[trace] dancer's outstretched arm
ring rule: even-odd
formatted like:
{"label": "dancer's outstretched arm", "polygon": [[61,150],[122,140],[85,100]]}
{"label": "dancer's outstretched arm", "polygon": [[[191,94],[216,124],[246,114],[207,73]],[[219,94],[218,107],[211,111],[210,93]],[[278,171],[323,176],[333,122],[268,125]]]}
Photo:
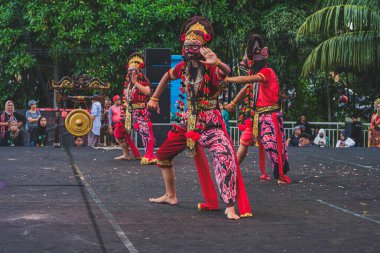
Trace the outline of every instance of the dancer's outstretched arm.
{"label": "dancer's outstretched arm", "polygon": [[233,100],[234,101],[232,101],[227,105],[226,106],[227,111],[231,112],[238,103],[245,97],[246,91],[250,84],[246,84],[239,92]]}
{"label": "dancer's outstretched arm", "polygon": [[239,84],[243,84],[257,82],[262,82],[266,81],[265,76],[260,73],[255,75],[249,76],[243,76],[227,77],[223,80],[226,82]]}
{"label": "dancer's outstretched arm", "polygon": [[161,113],[160,112],[159,103],[158,105],[159,98],[165,89],[169,80],[170,80],[170,76],[169,76],[168,72],[166,72],[160,81],[154,93],[151,97],[147,105],[149,109],[158,111],[157,112],[157,113]]}

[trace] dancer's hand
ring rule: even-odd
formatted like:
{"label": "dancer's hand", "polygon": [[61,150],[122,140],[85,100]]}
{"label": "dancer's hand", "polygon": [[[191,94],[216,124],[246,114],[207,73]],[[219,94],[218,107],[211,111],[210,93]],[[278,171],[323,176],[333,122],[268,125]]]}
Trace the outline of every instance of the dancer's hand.
{"label": "dancer's hand", "polygon": [[160,108],[158,102],[159,101],[155,101],[151,99],[150,99],[147,105],[150,110],[154,110],[155,111],[159,114],[160,114]]}
{"label": "dancer's hand", "polygon": [[230,112],[234,111],[235,107],[232,103],[230,103],[226,105],[225,108],[228,112]]}
{"label": "dancer's hand", "polygon": [[200,60],[201,63],[209,65],[215,65],[218,61],[219,60],[216,54],[210,49],[206,47],[202,47],[200,50],[200,52],[205,59],[205,61]]}

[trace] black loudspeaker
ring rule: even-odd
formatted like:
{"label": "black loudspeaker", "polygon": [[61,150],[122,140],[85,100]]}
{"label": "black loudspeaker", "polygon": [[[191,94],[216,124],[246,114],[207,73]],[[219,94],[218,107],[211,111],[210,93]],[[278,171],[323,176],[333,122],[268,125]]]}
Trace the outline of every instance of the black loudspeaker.
{"label": "black loudspeaker", "polygon": [[[152,85],[152,95],[159,82],[165,73],[170,69],[171,63],[171,50],[164,48],[147,48],[144,51],[145,64],[147,66],[144,68],[145,74],[150,81]],[[160,114],[158,114],[155,112],[151,112],[151,119],[153,123],[170,123],[170,108],[171,100],[170,87],[169,83],[166,88],[159,98]]]}
{"label": "black loudspeaker", "polygon": [[[170,123],[171,99],[171,91],[169,83],[166,88],[159,98],[160,114],[156,114],[158,113],[154,111],[151,111],[151,121],[154,123]],[[156,87],[152,86],[152,95],[154,92]]]}
{"label": "black loudspeaker", "polygon": [[154,65],[171,65],[171,49],[169,48],[148,48],[144,50],[145,65],[151,66]]}
{"label": "black loudspeaker", "polygon": [[[170,125],[155,125],[154,123],[153,127],[153,131],[155,143],[155,148],[159,148],[162,144],[167,138],[168,133],[171,129],[173,127],[169,124]],[[139,148],[143,148],[141,137],[138,134],[137,141],[137,147]]]}
{"label": "black loudspeaker", "polygon": [[145,68],[145,74],[154,87],[155,86],[160,82],[160,81],[164,74],[170,69],[170,65],[163,65],[153,66],[147,65]]}

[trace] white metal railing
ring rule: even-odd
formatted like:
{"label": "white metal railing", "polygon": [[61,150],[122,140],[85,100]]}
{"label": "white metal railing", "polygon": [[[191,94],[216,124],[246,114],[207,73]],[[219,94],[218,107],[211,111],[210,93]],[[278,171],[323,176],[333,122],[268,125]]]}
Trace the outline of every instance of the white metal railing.
{"label": "white metal railing", "polygon": [[[339,138],[340,131],[345,130],[345,122],[308,122],[311,126],[316,126],[320,129],[322,128],[326,131],[326,135],[329,139],[329,145],[334,147]],[[240,135],[239,131],[236,125],[236,121],[230,121],[231,127],[230,125],[231,131],[231,138],[233,141],[234,145],[239,145],[239,141]],[[296,122],[294,121],[284,121],[284,129],[285,137],[288,138],[292,136]],[[368,135],[369,123],[362,123],[363,127],[362,134],[362,143],[363,147],[368,147]],[[233,139],[233,137],[237,137],[239,139]],[[314,128],[311,129],[314,131]]]}
{"label": "white metal railing", "polygon": [[[329,146],[335,147],[336,143],[338,140],[340,131],[345,130],[345,122],[309,122],[310,125],[314,126],[318,126],[319,129],[322,128],[325,130],[327,138],[329,136]],[[234,146],[238,146],[240,142],[240,137],[241,133],[238,128],[236,121],[230,121],[230,136]],[[285,138],[289,138],[293,133],[296,122],[294,121],[284,121],[284,128]],[[363,135],[362,143],[363,147],[368,147],[368,135],[369,123],[362,123],[363,127],[362,133]],[[166,125],[168,126],[173,124],[171,123],[154,123],[154,125],[164,126]],[[138,135],[136,131],[134,131],[133,136],[134,136],[134,140],[137,146],[137,141]],[[311,129],[314,131],[314,128]],[[138,147],[141,148],[143,147]]]}

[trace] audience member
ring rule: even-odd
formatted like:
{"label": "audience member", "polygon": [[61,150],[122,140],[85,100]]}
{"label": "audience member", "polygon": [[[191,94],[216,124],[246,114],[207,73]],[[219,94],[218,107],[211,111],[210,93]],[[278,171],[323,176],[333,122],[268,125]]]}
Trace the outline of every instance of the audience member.
{"label": "audience member", "polygon": [[36,146],[39,147],[46,146],[47,144],[48,137],[47,126],[47,120],[45,117],[41,116],[38,121],[37,141]]}
{"label": "audience member", "polygon": [[104,111],[104,122],[106,137],[106,141],[107,145],[111,145],[113,146],[115,145],[114,141],[115,142],[113,138],[113,134],[108,131],[111,124],[111,123],[109,120],[109,113],[111,106],[111,101],[109,97],[108,96],[105,98]]}
{"label": "audience member", "polygon": [[25,121],[25,117],[15,111],[14,104],[11,100],[8,100],[5,104],[5,106],[4,111],[0,112],[0,143],[2,138],[4,138],[5,134],[8,130],[11,121],[17,121],[19,129],[21,129],[21,127]]}
{"label": "audience member", "polygon": [[231,134],[230,131],[229,118],[229,114],[227,110],[226,110],[224,106],[225,106],[220,100],[219,102],[219,108],[223,118],[227,131],[229,135]]}
{"label": "audience member", "polygon": [[340,133],[338,142],[336,143],[336,147],[339,148],[343,148],[352,147],[356,144],[355,143],[351,138],[345,136],[345,131],[341,131],[341,133]]}
{"label": "audience member", "polygon": [[313,130],[313,133],[311,137],[312,142],[314,142],[315,138],[318,136],[319,132],[319,128],[317,127],[316,126]]}
{"label": "audience member", "polygon": [[30,108],[26,113],[27,125],[26,123],[28,134],[29,132],[29,146],[33,147],[35,146],[37,142],[38,126],[38,121],[41,116],[40,112],[38,111],[37,110],[37,103],[35,100],[31,100],[27,103]]}
{"label": "audience member", "polygon": [[295,126],[293,135],[289,138],[287,139],[286,144],[287,146],[298,147],[299,145],[299,141],[301,133],[301,130],[300,126]]}
{"label": "audience member", "polygon": [[111,137],[111,144],[113,147],[116,143],[116,141],[113,133],[116,125],[122,118],[123,112],[121,98],[119,95],[115,95],[113,98],[114,103],[109,110],[108,119],[109,124],[108,127],[108,131]]}
{"label": "audience member", "polygon": [[4,137],[1,141],[1,146],[22,146],[24,145],[23,140],[23,135],[22,130],[19,129],[19,123],[16,119],[12,119],[9,123],[9,127],[7,131],[5,132]]}
{"label": "audience member", "polygon": [[310,135],[306,133],[302,133],[299,138],[299,147],[313,147],[313,144],[311,142],[311,137]]}
{"label": "audience member", "polygon": [[74,138],[74,142],[75,146],[80,147],[82,147],[84,143],[84,141],[83,137],[77,136]]}
{"label": "audience member", "polygon": [[[303,114],[302,116],[301,114],[300,121],[295,124],[298,125],[303,125],[305,128],[305,132],[311,136],[312,132],[311,131],[311,126],[306,120],[306,115]],[[302,126],[301,129],[302,131]]]}
{"label": "audience member", "polygon": [[301,131],[301,133],[306,133],[306,130],[305,125],[301,124],[295,126],[299,126]]}
{"label": "audience member", "polygon": [[93,121],[93,125],[92,129],[88,135],[88,145],[91,146],[95,147],[99,146],[100,137],[101,121],[101,111],[102,109],[100,101],[102,97],[96,94],[92,96],[92,100],[91,117]]}
{"label": "audience member", "polygon": [[379,148],[380,146],[380,98],[377,98],[374,103],[375,111],[371,117],[369,132],[369,146]]}
{"label": "audience member", "polygon": [[356,147],[363,146],[362,141],[362,124],[358,119],[357,115],[352,115],[351,120],[352,118],[351,129],[351,138],[355,141],[355,145]]}
{"label": "audience member", "polygon": [[105,112],[108,112],[112,104],[111,99],[108,97],[105,98],[104,108]]}
{"label": "audience member", "polygon": [[329,145],[329,139],[324,129],[320,129],[317,136],[316,136],[314,140],[314,144],[319,147],[328,147]]}

